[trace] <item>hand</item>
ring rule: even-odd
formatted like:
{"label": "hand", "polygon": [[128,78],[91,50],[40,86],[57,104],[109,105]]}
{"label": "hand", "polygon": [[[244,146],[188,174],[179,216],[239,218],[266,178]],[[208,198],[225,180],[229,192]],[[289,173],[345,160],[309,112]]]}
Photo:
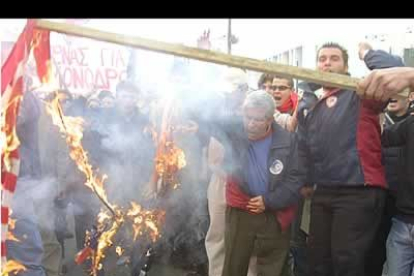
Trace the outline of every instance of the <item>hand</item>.
{"label": "hand", "polygon": [[259,214],[265,211],[265,207],[263,197],[261,196],[256,196],[258,197],[251,198],[248,203],[247,206],[247,207],[249,211],[254,213]]}
{"label": "hand", "polygon": [[410,89],[414,90],[414,68],[410,67],[392,67],[394,68],[381,69],[372,71],[367,77],[358,82],[357,87],[357,94],[363,98],[370,99],[380,100],[385,102],[390,98],[406,89]]}
{"label": "hand", "polygon": [[208,50],[212,49],[211,48],[211,44],[209,36],[210,34],[210,30],[206,31],[205,30],[203,34],[197,41],[197,47],[201,49]]}
{"label": "hand", "polygon": [[359,42],[359,49],[358,54],[360,59],[363,60],[364,60],[365,55],[368,51],[373,49],[372,47],[369,43],[365,42],[361,42],[360,44]]}

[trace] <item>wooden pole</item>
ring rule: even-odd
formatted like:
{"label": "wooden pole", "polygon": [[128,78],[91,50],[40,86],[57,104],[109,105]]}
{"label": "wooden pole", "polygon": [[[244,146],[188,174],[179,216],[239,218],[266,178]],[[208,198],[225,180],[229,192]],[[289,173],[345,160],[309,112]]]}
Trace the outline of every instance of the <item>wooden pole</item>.
{"label": "wooden pole", "polygon": [[[356,90],[359,79],[340,74],[316,71],[314,70],[287,65],[273,63],[244,57],[236,56],[218,52],[180,45],[142,38],[103,31],[88,27],[73,25],[65,23],[54,22],[46,20],[37,20],[36,24],[38,28],[45,29],[69,35],[93,39],[152,51],[204,61],[244,69],[275,74],[285,77],[295,78],[311,82],[329,86],[352,90]],[[399,93],[399,96],[408,97],[409,90]]]}

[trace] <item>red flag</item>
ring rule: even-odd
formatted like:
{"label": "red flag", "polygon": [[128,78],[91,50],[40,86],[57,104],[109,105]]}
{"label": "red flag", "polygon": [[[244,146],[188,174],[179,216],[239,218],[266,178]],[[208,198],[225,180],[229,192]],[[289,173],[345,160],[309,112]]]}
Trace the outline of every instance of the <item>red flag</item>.
{"label": "red flag", "polygon": [[2,186],[1,193],[1,252],[2,264],[5,264],[6,250],[5,241],[7,236],[9,217],[9,209],[13,194],[15,190],[19,167],[18,141],[16,133],[16,123],[20,101],[24,92],[23,79],[25,66],[29,57],[30,51],[34,45],[35,53],[34,51],[39,77],[43,81],[47,81],[50,70],[46,68],[49,60],[50,65],[50,54],[49,31],[35,31],[35,20],[28,20],[27,24],[20,35],[11,52],[1,69],[1,99],[2,103],[1,108],[1,143],[2,147],[1,158],[1,182]]}
{"label": "red flag", "polygon": [[50,38],[50,32],[47,30],[42,30],[34,29],[33,46],[33,50],[34,56],[37,66],[37,72],[41,83],[47,83],[51,81],[52,74],[51,65],[51,61]]}

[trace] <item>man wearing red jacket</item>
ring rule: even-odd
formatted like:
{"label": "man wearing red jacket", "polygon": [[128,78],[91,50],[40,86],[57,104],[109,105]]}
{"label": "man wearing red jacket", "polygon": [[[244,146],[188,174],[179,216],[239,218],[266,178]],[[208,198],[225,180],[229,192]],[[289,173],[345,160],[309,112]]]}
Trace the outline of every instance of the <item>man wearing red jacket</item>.
{"label": "man wearing red jacket", "polygon": [[[298,144],[300,161],[306,171],[304,182],[317,185],[312,199],[309,244],[309,276],[365,276],[365,258],[377,231],[384,207],[386,183],[384,167],[381,162],[381,147],[379,117],[386,103],[374,100],[362,99],[352,91],[323,86],[323,96],[319,99],[312,91],[305,91],[298,108],[299,132]],[[348,55],[346,49],[335,43],[325,43],[317,52],[317,67],[319,71],[343,74],[348,74]],[[384,56],[384,52],[376,51],[367,54],[365,60],[368,67],[385,68],[399,65],[402,61],[390,55]]]}

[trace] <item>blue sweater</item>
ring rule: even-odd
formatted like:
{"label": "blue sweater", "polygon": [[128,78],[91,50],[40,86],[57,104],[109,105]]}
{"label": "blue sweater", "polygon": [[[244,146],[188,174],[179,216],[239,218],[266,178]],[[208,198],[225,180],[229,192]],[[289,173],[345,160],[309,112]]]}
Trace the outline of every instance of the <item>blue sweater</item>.
{"label": "blue sweater", "polygon": [[250,141],[248,149],[248,167],[246,172],[245,170],[246,175],[247,183],[253,196],[262,196],[268,192],[268,183],[269,175],[267,162],[273,136],[269,135],[261,140]]}

